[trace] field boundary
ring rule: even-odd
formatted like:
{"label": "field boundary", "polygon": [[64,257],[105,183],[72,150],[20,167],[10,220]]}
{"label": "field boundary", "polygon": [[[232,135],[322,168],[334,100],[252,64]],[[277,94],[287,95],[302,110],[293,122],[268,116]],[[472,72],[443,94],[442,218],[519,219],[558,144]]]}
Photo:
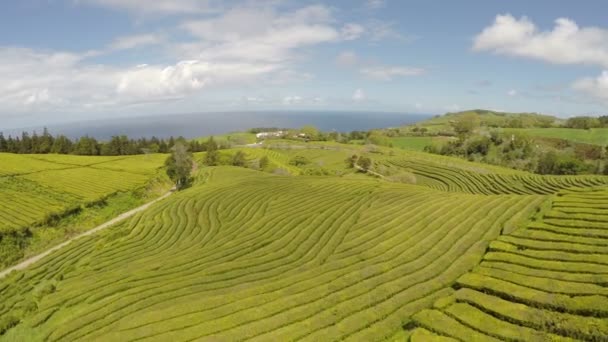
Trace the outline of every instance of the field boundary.
{"label": "field boundary", "polygon": [[71,238],[43,252],[29,258],[19,263],[0,272],[0,279],[4,278],[13,271],[22,270],[42,259],[52,253],[68,245],[72,242],[83,237],[89,236],[114,225],[115,224],[149,208],[152,205],[170,196],[175,191],[172,189],[160,197],[159,197],[149,202],[122,214],[92,229]]}

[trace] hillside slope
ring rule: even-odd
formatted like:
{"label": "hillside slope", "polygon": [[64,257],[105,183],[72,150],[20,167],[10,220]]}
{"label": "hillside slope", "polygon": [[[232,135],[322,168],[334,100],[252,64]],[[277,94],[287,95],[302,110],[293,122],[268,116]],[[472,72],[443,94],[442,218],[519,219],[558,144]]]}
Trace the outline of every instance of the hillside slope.
{"label": "hillside slope", "polygon": [[80,241],[46,259],[24,273],[18,273],[0,282],[0,317],[20,322],[4,336],[4,340],[72,340],[76,339],[131,340],[144,338],[177,341],[208,337],[232,340],[250,338],[259,340],[324,339],[372,340],[386,338],[399,331],[412,315],[448,293],[452,283],[478,263],[490,240],[495,239],[503,228],[524,219],[544,200],[544,196],[488,196],[441,192],[416,186],[395,184],[374,180],[277,176],[242,169],[222,167],[204,170],[204,183],[182,192],[106,233]]}
{"label": "hillside slope", "polygon": [[608,340],[608,257],[608,188],[586,191],[566,192],[553,199],[551,209],[525,228],[503,236],[492,242],[480,265],[471,272],[460,277],[453,287],[455,291],[448,296],[437,301],[433,309],[421,311],[414,316],[414,326],[419,326],[412,333],[412,341],[428,341],[432,338],[453,338],[470,341],[514,340],[531,341],[570,341],[574,340],[603,341]]}

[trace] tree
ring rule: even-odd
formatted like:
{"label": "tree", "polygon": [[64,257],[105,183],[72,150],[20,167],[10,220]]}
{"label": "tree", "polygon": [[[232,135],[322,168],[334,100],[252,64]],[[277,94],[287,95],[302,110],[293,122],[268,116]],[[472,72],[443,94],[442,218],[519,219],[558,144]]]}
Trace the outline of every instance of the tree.
{"label": "tree", "polygon": [[219,159],[219,155],[217,143],[215,141],[213,137],[210,137],[206,144],[206,152],[207,150],[204,160],[204,164],[208,165],[209,166],[214,166],[218,165]]}
{"label": "tree", "polygon": [[65,136],[64,135],[60,135],[55,138],[52,146],[50,151],[51,153],[60,154],[69,154],[72,149],[72,141]]}
{"label": "tree", "polygon": [[370,158],[366,157],[360,157],[357,162],[357,164],[362,170],[367,172],[370,168],[372,164],[372,160]]}
{"label": "tree", "polygon": [[457,118],[452,124],[454,130],[461,139],[463,140],[475,130],[479,125],[479,116],[473,113],[467,113],[469,114],[464,114]]}
{"label": "tree", "polygon": [[537,173],[542,174],[551,174],[555,172],[557,168],[558,160],[557,155],[553,152],[547,152],[540,157],[537,168]]}
{"label": "tree", "polygon": [[301,133],[305,134],[307,138],[313,140],[317,139],[318,135],[319,135],[319,131],[315,126],[309,125],[305,125],[300,129]]}
{"label": "tree", "polygon": [[350,157],[348,157],[345,159],[345,163],[349,169],[354,167],[356,163],[359,158],[356,154],[354,154]]}
{"label": "tree", "polygon": [[259,167],[262,171],[263,170],[267,168],[270,162],[269,158],[267,156],[263,156],[259,161]]}
{"label": "tree", "polygon": [[37,146],[37,153],[41,153],[43,154],[50,153],[54,140],[53,136],[49,133],[47,128],[46,127],[43,129],[43,133],[41,137],[39,138]]}
{"label": "tree", "polygon": [[165,165],[167,174],[171,180],[175,182],[177,190],[183,189],[189,182],[192,169],[192,155],[188,150],[185,144],[179,141],[176,141],[170,155],[166,160]]}
{"label": "tree", "polygon": [[5,140],[4,136],[2,132],[0,132],[0,152],[8,152],[8,148],[6,138]]}
{"label": "tree", "polygon": [[235,166],[244,167],[246,163],[246,155],[242,150],[241,152],[240,150],[236,152],[232,159],[232,165]]}
{"label": "tree", "polygon": [[297,155],[291,159],[289,163],[292,165],[297,166],[303,166],[309,164],[310,164],[310,162],[306,157],[298,155]]}

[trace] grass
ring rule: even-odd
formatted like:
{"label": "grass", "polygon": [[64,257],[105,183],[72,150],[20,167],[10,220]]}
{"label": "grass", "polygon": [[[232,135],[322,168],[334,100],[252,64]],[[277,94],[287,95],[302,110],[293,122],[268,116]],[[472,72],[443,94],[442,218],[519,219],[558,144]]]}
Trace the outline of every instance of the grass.
{"label": "grass", "polygon": [[[352,340],[471,341],[600,340],[608,335],[608,177],[596,176],[542,176],[458,159],[398,149],[353,145],[273,141],[262,148],[220,150],[224,162],[239,150],[245,151],[249,166],[268,156],[270,166],[260,171],[228,166],[198,167],[193,186],[96,235],[80,239],[35,264],[0,281],[0,341],[139,340],[177,341],[194,340]],[[145,173],[125,159],[79,164],[66,158],[67,169],[43,169],[47,160],[35,159],[41,171],[8,178],[32,185],[39,173],[59,174],[86,167],[90,172],[119,173],[145,177]],[[106,207],[86,209],[59,224],[59,230],[70,231],[83,223],[101,221],[115,214],[114,210],[140,202],[124,193],[110,198]],[[374,170],[385,177],[372,177],[348,168],[344,160],[354,154],[372,157]],[[48,242],[62,235],[43,229],[33,234]],[[54,182],[43,190],[46,199],[65,183]],[[289,162],[298,155],[310,162],[297,167]],[[330,171],[325,176],[309,175],[309,169]],[[195,160],[202,161],[205,153],[196,153]],[[78,195],[64,190],[65,197]]]}
{"label": "grass", "polygon": [[508,129],[505,131],[510,132],[510,131],[524,133],[532,137],[555,138],[567,140],[579,143],[595,144],[604,146],[608,145],[608,128],[596,128],[587,130],[581,129],[559,128],[533,128],[529,129]]}
{"label": "grass", "polygon": [[160,155],[117,157],[85,157],[65,155],[24,155],[0,154],[0,184],[2,188],[0,192],[0,266],[5,267],[34,252],[65,239],[70,235],[92,227],[113,216],[118,212],[127,210],[146,200],[147,196],[156,196],[168,187],[159,170],[166,156]]}
{"label": "grass", "polygon": [[[461,338],[461,333],[470,329],[485,334],[487,339],[496,338],[502,340],[534,340],[569,341],[573,340],[604,341],[608,335],[608,292],[605,287],[608,281],[608,234],[603,233],[608,229],[608,188],[592,188],[585,191],[580,190],[564,191],[552,200],[552,210],[543,214],[539,221],[532,222],[526,227],[499,238],[491,244],[480,265],[471,272],[460,277],[456,284],[455,301],[446,307],[438,308],[414,317],[415,325],[428,330],[440,332],[449,337]],[[446,316],[455,320],[450,330],[438,320],[432,321],[427,318],[431,315]]]}
{"label": "grass", "polygon": [[[9,340],[14,336],[41,336],[49,340],[93,339],[124,340],[143,338],[179,340],[216,337],[230,340],[249,338],[283,340],[287,338],[365,340],[396,335],[407,318],[444,295],[450,284],[478,262],[489,241],[497,237],[503,225],[522,218],[516,213],[530,213],[543,200],[543,196],[487,196],[440,192],[416,186],[393,184],[371,179],[278,176],[230,167],[201,169],[206,182],[179,193],[123,224],[97,236],[78,241],[20,275],[16,274],[0,283],[9,286],[0,293],[5,308],[0,315],[16,315],[22,322],[5,335]],[[30,292],[18,290],[46,283],[52,283],[57,290],[35,299]],[[26,314],[18,308],[34,300],[37,310]],[[447,215],[432,216],[440,207]]]}
{"label": "grass", "polygon": [[399,148],[407,150],[419,151],[423,151],[426,146],[440,146],[450,140],[449,138],[443,137],[436,137],[424,136],[422,137],[398,137],[390,138],[393,147]]}

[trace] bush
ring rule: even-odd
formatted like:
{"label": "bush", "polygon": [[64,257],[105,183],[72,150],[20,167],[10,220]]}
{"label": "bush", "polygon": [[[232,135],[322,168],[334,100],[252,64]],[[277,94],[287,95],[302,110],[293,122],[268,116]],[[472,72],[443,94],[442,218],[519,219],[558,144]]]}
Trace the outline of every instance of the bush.
{"label": "bush", "polygon": [[291,159],[289,163],[291,165],[298,166],[303,166],[311,163],[310,160],[309,160],[305,157],[297,155]]}
{"label": "bush", "polygon": [[0,319],[0,335],[2,335],[11,328],[15,326],[20,323],[20,320],[13,316],[9,315],[1,318]]}

